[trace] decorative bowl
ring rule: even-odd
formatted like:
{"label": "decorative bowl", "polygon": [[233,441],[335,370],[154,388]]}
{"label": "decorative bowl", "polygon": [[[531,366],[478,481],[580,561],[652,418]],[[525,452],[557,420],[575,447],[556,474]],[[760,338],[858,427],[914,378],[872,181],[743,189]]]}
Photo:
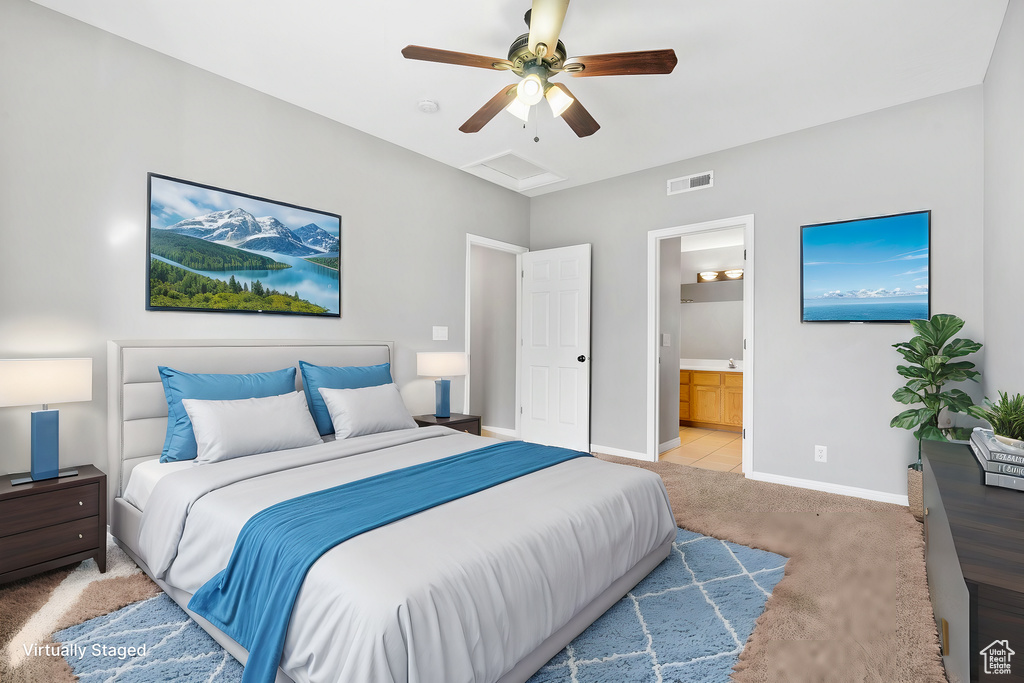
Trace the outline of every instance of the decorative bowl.
{"label": "decorative bowl", "polygon": [[1024,450],[1024,441],[1010,438],[998,434],[994,434],[994,437],[1003,444],[1019,450]]}

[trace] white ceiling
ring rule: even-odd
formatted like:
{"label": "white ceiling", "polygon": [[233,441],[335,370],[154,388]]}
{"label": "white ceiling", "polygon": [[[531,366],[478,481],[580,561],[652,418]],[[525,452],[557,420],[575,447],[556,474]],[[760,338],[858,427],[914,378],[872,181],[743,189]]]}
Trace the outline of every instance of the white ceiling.
{"label": "white ceiling", "polygon": [[[522,18],[530,0],[448,0],[444,2],[301,0],[37,0],[34,2],[460,169],[509,151],[566,180],[521,191],[533,196],[700,155],[982,83],[1008,0],[578,0],[569,6],[561,35],[570,56],[673,47],[680,61],[672,75],[561,78],[603,127],[595,134],[580,140],[543,105],[524,131],[520,121],[503,111],[477,134],[463,134],[457,127],[516,76],[510,73],[403,59],[399,51],[410,44],[505,58],[510,42],[527,30]],[[440,109],[432,115],[418,111],[418,101],[435,100]]]}

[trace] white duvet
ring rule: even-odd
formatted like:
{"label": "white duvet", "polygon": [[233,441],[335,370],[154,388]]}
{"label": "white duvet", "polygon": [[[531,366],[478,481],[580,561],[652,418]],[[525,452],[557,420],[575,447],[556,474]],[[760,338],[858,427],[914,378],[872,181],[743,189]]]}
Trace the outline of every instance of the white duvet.
{"label": "white duvet", "polygon": [[[280,666],[294,681],[363,683],[487,682],[495,681],[652,550],[674,538],[675,523],[661,478],[649,471],[588,458],[577,458],[395,522],[344,542],[321,557],[310,570],[297,597]],[[142,516],[139,553],[159,579],[191,593],[227,565],[237,533],[252,514],[279,501],[383,472],[471,450],[494,442],[438,426],[355,438],[191,468],[164,476],[154,489]]]}

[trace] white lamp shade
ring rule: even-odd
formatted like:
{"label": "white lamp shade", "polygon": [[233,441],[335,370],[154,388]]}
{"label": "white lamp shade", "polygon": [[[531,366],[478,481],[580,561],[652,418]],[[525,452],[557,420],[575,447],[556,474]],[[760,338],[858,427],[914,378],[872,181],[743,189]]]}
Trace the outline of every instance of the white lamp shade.
{"label": "white lamp shade", "polygon": [[463,352],[419,352],[417,356],[417,373],[421,376],[446,377],[466,375],[468,369],[467,354]]}
{"label": "white lamp shade", "polygon": [[92,358],[65,358],[61,359],[0,359],[0,407],[87,401],[92,400]]}
{"label": "white lamp shade", "polygon": [[505,109],[508,112],[525,122],[529,120],[530,107],[522,102],[518,98],[514,98],[511,102]]}
{"label": "white lamp shade", "polygon": [[545,96],[555,117],[559,117],[576,101],[572,98],[566,92],[556,85],[552,85],[545,91]]}
{"label": "white lamp shade", "polygon": [[538,75],[534,74],[530,74],[521,80],[517,87],[517,99],[527,106],[537,105],[544,96],[544,84]]}

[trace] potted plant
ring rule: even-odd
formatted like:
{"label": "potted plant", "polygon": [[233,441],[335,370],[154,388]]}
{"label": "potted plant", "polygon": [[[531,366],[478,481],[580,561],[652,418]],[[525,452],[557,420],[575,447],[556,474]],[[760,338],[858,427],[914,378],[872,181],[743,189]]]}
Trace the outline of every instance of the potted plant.
{"label": "potted plant", "polygon": [[974,415],[977,407],[969,395],[960,389],[943,390],[946,384],[976,379],[980,374],[972,362],[964,360],[954,361],[982,349],[983,344],[967,339],[953,338],[964,326],[963,320],[952,314],[935,314],[928,320],[911,320],[916,335],[908,341],[893,345],[909,364],[897,366],[897,372],[907,380],[906,384],[895,391],[892,397],[901,403],[921,406],[907,409],[892,419],[890,426],[913,430],[918,443],[918,459],[910,468],[921,472],[921,439],[956,440],[969,438],[971,429],[951,426],[939,427],[939,416],[943,409],[953,413],[962,412]]}
{"label": "potted plant", "polygon": [[986,399],[984,407],[976,406],[969,411],[972,416],[985,420],[991,425],[996,439],[1009,446],[1024,450],[1024,396],[1017,394],[1012,397],[1000,391],[998,402],[994,403]]}

